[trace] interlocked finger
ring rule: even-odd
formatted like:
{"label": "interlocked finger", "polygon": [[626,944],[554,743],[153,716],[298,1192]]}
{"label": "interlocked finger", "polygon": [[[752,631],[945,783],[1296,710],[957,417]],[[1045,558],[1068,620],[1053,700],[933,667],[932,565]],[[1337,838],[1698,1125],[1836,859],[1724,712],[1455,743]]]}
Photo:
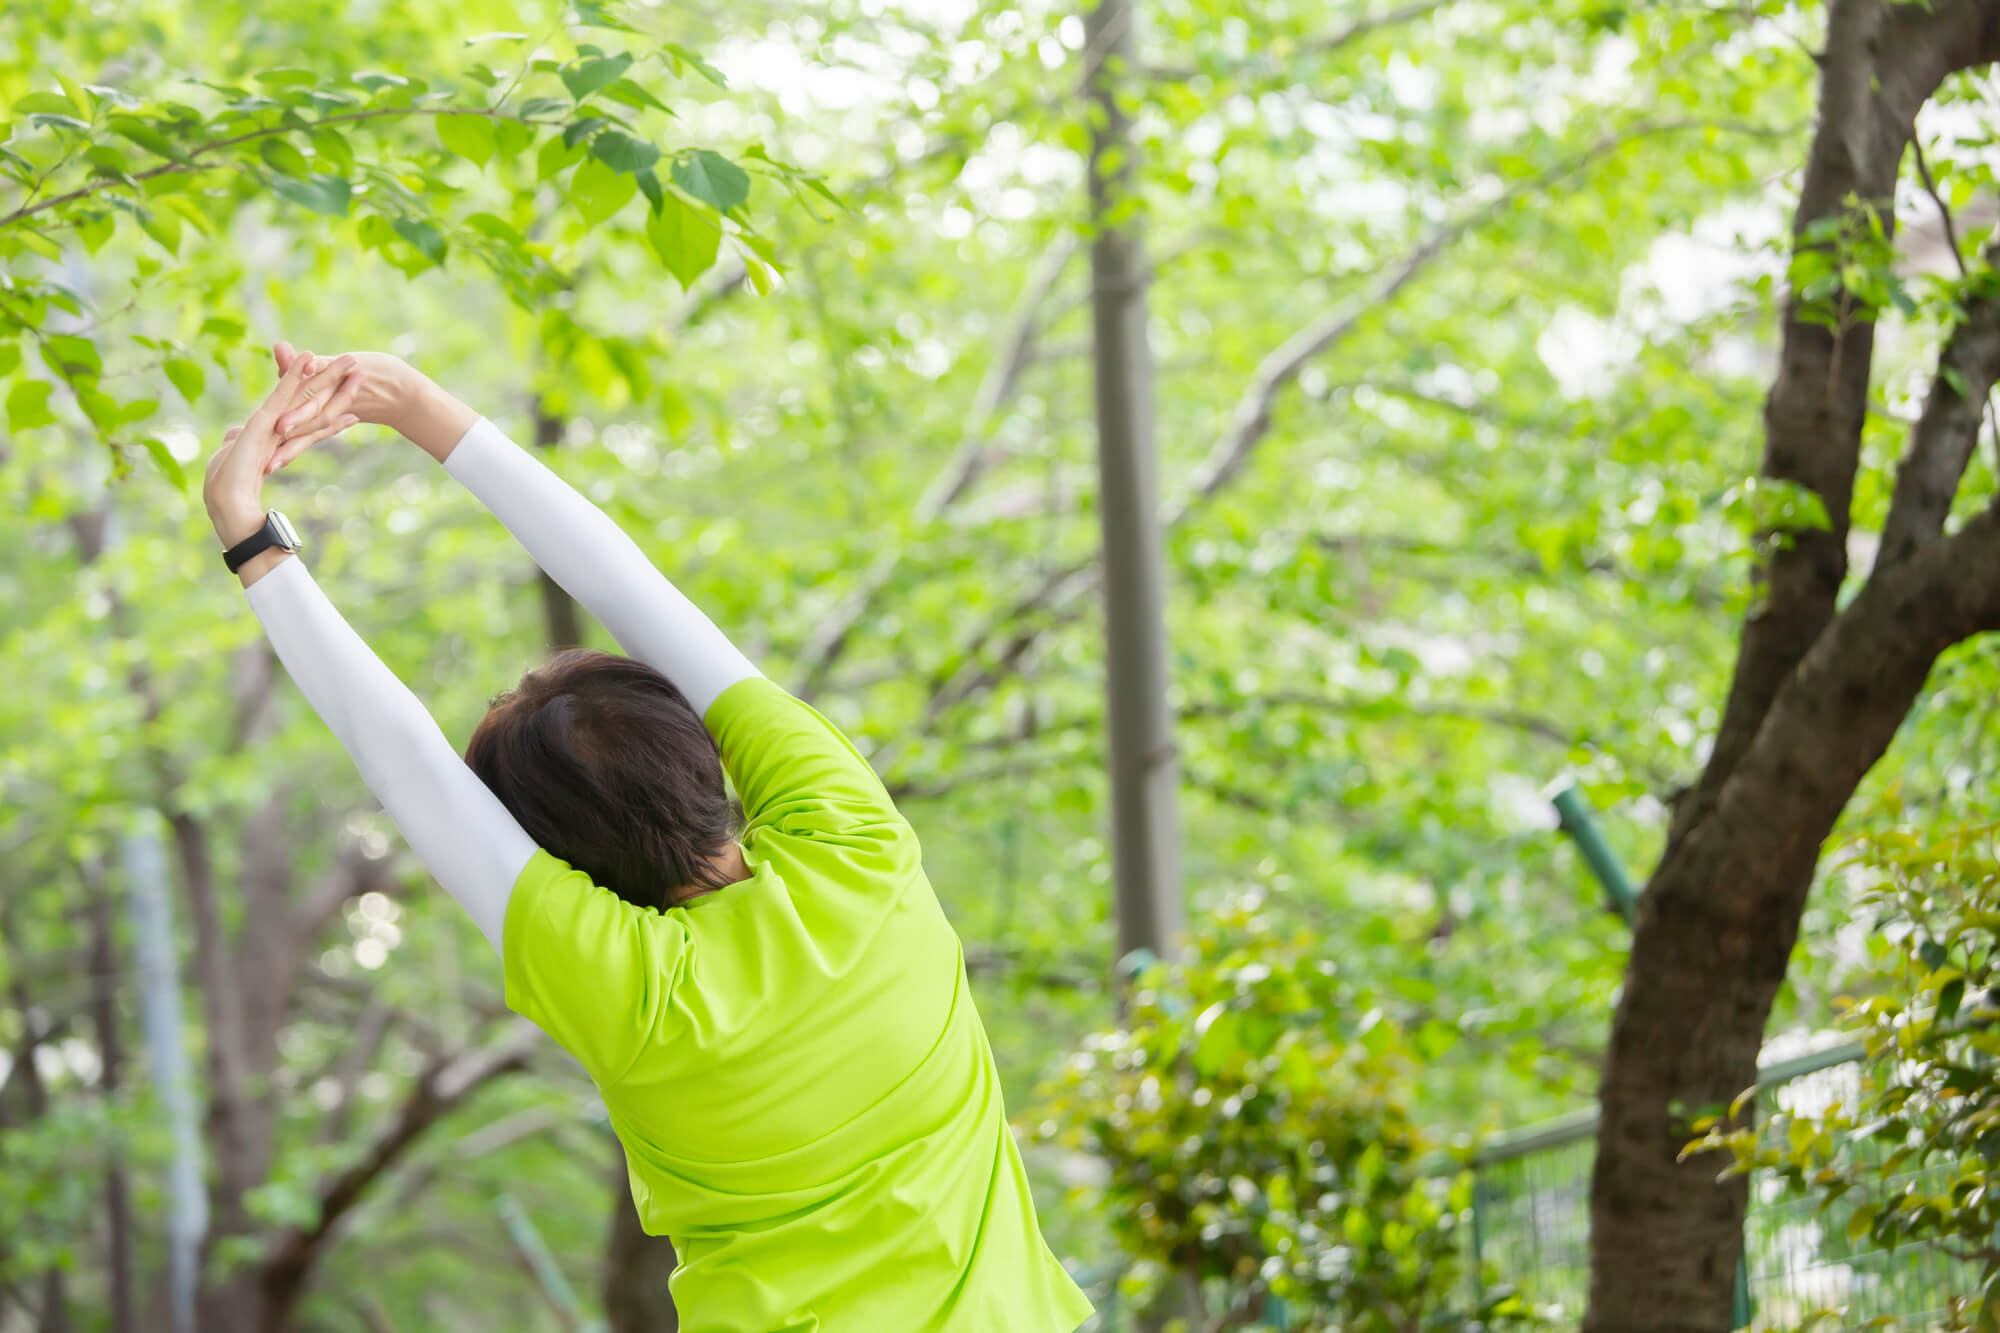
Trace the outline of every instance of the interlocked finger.
{"label": "interlocked finger", "polygon": [[276,428],[287,441],[295,437],[321,431],[346,414],[362,384],[362,375],[351,357],[338,357],[325,363],[325,367],[307,379],[299,401],[278,418]]}
{"label": "interlocked finger", "polygon": [[313,445],[355,424],[358,418],[350,413],[334,417],[329,423],[300,433],[295,433],[286,437],[265,467],[265,475],[270,475],[284,466]]}

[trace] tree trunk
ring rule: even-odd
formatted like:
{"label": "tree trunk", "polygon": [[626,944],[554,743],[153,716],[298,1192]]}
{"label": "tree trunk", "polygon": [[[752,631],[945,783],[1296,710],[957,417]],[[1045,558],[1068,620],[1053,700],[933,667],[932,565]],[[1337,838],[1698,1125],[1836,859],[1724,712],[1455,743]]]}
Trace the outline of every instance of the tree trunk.
{"label": "tree trunk", "polygon": [[[101,1064],[100,1093],[107,1100],[115,1100],[120,1088],[124,1055],[117,1011],[118,960],[110,889],[101,863],[91,862],[83,870],[90,897],[92,1002],[94,1026]],[[104,1186],[111,1333],[134,1333],[136,1328],[133,1288],[131,1211],[128,1185],[122,1164],[114,1160],[107,1165]]]}
{"label": "tree trunk", "polygon": [[[583,634],[577,604],[547,572],[538,569],[537,574],[543,595],[547,639],[551,649],[581,645]],[[543,398],[538,393],[532,402],[536,446],[552,453],[560,444],[564,428],[563,418],[549,411]]]}
{"label": "tree trunk", "polygon": [[1103,0],[1085,13],[1085,87],[1091,134],[1089,173],[1094,371],[1106,618],[1109,748],[1119,956],[1140,948],[1165,956],[1182,928],[1176,801],[1179,771],[1167,698],[1164,552],[1157,486],[1144,252],[1137,225],[1138,185],[1133,165],[1136,143],[1115,91],[1128,85],[1137,67],[1133,0]]}
{"label": "tree trunk", "polygon": [[[1912,431],[1874,571],[1843,610],[1847,537],[1872,362],[1872,317],[1837,293],[1838,331],[1807,320],[1795,298],[1786,308],[1779,369],[1766,405],[1763,476],[1807,486],[1825,503],[1829,526],[1777,533],[1761,603],[1746,622],[1721,728],[1701,779],[1676,809],[1663,856],[1639,901],[1631,954],[1606,1056],[1591,1197],[1591,1286],[1585,1333],[1720,1333],[1728,1328],[1749,1185],[1741,1176],[1719,1182],[1717,1153],[1680,1160],[1692,1117],[1723,1109],[1754,1082],[1766,1020],[1786,970],[1822,845],[1863,776],[1883,754],[1945,647],[2000,624],[2000,513],[1988,508],[1948,539],[1942,533],[2000,358],[2000,306],[1980,297],[1946,345],[1924,414]],[[2000,6],[1989,0],[1944,0],[1926,8],[1866,0],[1833,0],[1821,68],[1820,116],[1793,225],[1796,249],[1820,245],[1808,228],[1853,207],[1877,207],[1888,227],[1897,174],[1918,110],[1950,72],[2000,55]]]}
{"label": "tree trunk", "polygon": [[603,1300],[609,1333],[674,1333],[680,1326],[669,1288],[669,1279],[678,1261],[670,1239],[644,1233],[633,1202],[621,1154],[612,1184],[614,1199],[603,1274]]}

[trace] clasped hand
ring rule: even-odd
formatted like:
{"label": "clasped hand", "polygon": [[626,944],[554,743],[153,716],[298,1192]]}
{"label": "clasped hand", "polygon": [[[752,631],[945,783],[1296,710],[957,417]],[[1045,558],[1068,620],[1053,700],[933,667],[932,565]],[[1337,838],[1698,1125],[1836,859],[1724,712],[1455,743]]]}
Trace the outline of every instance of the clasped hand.
{"label": "clasped hand", "polygon": [[262,481],[313,445],[359,422],[393,425],[408,396],[413,372],[401,359],[383,353],[357,352],[325,359],[279,341],[272,349],[281,376],[275,388],[243,424],[230,429],[208,462],[203,499],[224,547],[235,545],[261,528],[264,512],[261,495]]}

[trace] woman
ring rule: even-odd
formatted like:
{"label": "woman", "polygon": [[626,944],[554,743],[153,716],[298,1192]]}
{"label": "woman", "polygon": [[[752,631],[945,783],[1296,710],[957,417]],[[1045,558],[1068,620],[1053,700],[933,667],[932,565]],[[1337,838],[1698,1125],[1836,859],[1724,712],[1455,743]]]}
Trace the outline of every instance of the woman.
{"label": "woman", "polygon": [[[369,352],[322,359],[277,344],[278,387],[210,459],[204,497],[227,556],[283,664],[428,868],[500,952],[506,1001],[569,1049],[596,1082],[625,1152],[636,1207],[647,1232],[672,1236],[682,1260],[671,1281],[685,1330],[714,1333],[915,1333],[919,1330],[1069,1333],[1091,1308],[1043,1242],[957,942],[921,869],[917,839],[861,756],[828,721],[765,678],[609,518],[486,420],[399,359]],[[443,464],[632,655],[566,652],[497,700],[461,761],[425,710],[352,631],[313,581],[282,518],[261,505],[262,479],[356,420],[391,426]],[[726,769],[746,819],[738,836],[722,780]]]}

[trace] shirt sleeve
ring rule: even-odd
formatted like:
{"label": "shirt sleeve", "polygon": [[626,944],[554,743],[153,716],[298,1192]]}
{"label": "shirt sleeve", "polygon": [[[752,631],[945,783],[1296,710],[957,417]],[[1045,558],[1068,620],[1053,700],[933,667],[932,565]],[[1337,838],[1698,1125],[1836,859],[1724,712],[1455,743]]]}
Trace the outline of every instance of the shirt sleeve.
{"label": "shirt sleeve", "polygon": [[748,832],[767,827],[808,836],[857,830],[915,840],[885,787],[850,740],[819,712],[761,675],[735,683],[714,703],[705,720],[745,809]]}
{"label": "shirt sleeve", "polygon": [[503,957],[506,1003],[569,1051],[600,1086],[616,1083],[663,1033],[664,1021],[689,959],[689,934],[681,913],[663,913],[628,903],[548,851],[537,849],[515,884],[506,909]]}
{"label": "shirt sleeve", "polygon": [[440,885],[466,910],[496,949],[501,947],[508,895],[537,845],[450,744],[421,702],[381,661],[328,600],[301,559],[291,555],[245,589],[245,595],[292,680],[349,753],[366,784]]}
{"label": "shirt sleeve", "polygon": [[507,528],[549,576],[597,619],[632,657],[662,673],[680,689],[700,716],[730,684],[759,673],[728,637],[652,564],[632,539],[611,518],[532,455],[515,444],[485,417],[480,417],[446,456],[443,467],[480,500]]}

